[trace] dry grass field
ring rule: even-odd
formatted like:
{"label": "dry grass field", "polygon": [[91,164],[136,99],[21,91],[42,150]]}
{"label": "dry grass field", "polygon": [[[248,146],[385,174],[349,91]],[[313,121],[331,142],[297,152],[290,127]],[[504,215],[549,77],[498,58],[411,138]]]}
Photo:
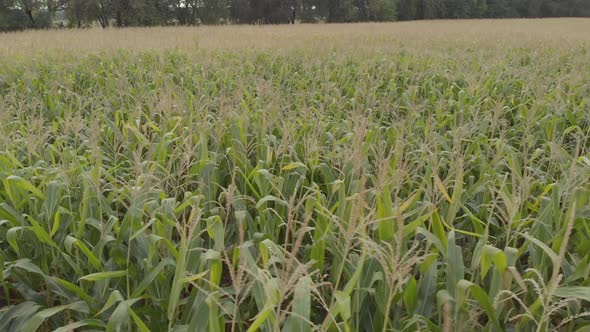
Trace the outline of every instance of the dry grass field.
{"label": "dry grass field", "polygon": [[589,331],[590,320],[590,19],[545,19],[400,22],[384,24],[248,26],[39,31],[0,34],[0,331],[481,331]]}
{"label": "dry grass field", "polygon": [[452,46],[456,43],[467,42],[464,46],[495,47],[525,46],[531,43],[542,44],[549,43],[555,46],[567,48],[582,43],[586,46],[590,41],[590,19],[571,19],[529,19],[429,21],[410,22],[349,24],[316,24],[259,26],[181,27],[71,30],[58,30],[36,31],[0,34],[0,54],[7,56],[18,55],[30,55],[46,51],[84,53],[123,50],[143,51],[152,50],[198,51],[217,50],[243,50],[247,49],[268,50],[309,50],[318,51],[333,48],[363,52],[376,51],[394,51],[401,48],[415,48],[424,52],[424,48]]}

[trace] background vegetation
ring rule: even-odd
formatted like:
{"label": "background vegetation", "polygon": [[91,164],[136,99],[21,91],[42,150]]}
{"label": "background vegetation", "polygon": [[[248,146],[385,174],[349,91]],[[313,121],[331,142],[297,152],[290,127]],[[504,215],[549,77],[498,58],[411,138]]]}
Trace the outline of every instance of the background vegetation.
{"label": "background vegetation", "polygon": [[97,31],[44,31],[0,35],[0,300],[0,330],[5,331],[256,331],[404,331],[537,330],[587,331],[590,321],[590,51],[589,20],[480,21],[262,27],[170,28]]}
{"label": "background vegetation", "polygon": [[586,0],[0,0],[0,30],[9,30],[58,26],[82,27],[91,25],[127,27],[134,26],[191,25],[201,24],[248,23],[272,24],[302,22],[350,22],[471,18],[542,17],[555,17],[590,16],[590,2]]}

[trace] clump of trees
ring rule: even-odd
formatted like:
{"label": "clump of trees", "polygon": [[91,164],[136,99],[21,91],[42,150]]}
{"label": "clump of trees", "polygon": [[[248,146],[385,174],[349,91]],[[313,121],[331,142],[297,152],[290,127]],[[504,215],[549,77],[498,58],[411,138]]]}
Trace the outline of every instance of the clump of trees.
{"label": "clump of trees", "polygon": [[106,27],[173,25],[224,24],[229,22],[239,24],[273,24],[301,22],[346,22],[468,18],[535,17],[590,16],[590,1],[586,0],[0,0],[0,30],[10,30],[51,27],[55,23],[57,14],[66,15],[68,25],[72,27],[80,27],[97,24]]}

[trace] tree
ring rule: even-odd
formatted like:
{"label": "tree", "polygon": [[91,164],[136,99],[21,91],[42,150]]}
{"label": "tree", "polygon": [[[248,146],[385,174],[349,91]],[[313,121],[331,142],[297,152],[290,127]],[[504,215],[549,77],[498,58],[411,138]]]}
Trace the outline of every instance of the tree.
{"label": "tree", "polygon": [[510,4],[508,0],[487,0],[486,5],[487,9],[486,13],[486,17],[492,18],[496,18],[515,17],[518,15],[515,8]]}
{"label": "tree", "polygon": [[[433,19],[439,17],[439,10],[438,8],[440,5],[437,0],[417,0],[416,4],[415,19]],[[401,11],[398,6],[398,16],[402,15]],[[406,19],[407,14],[402,17],[402,19]],[[404,13],[407,13],[407,9],[404,9]]]}
{"label": "tree", "polygon": [[301,0],[299,7],[298,15],[298,19],[305,23],[315,23],[324,19],[325,16],[320,8],[320,1],[316,0]]}
{"label": "tree", "polygon": [[291,0],[249,0],[249,14],[248,23],[278,24],[283,23],[288,23],[292,20],[294,2]]}
{"label": "tree", "polygon": [[75,26],[81,28],[84,24],[93,20],[92,13],[92,2],[89,0],[71,0],[65,10],[71,26]]}
{"label": "tree", "polygon": [[207,24],[218,24],[226,20],[229,15],[228,4],[226,0],[202,0],[199,17],[202,23]]}
{"label": "tree", "polygon": [[129,4],[133,11],[132,13],[126,13],[129,17],[128,21],[128,25],[141,26],[147,26],[166,25],[172,15],[171,7],[164,1],[158,0],[145,0],[141,1],[135,0]]}
{"label": "tree", "polygon": [[47,3],[41,0],[1,0],[0,5],[4,14],[2,14],[4,18],[0,25],[8,27],[12,26],[16,29],[24,27],[27,28],[44,28],[50,26],[51,21],[47,12]]}
{"label": "tree", "polygon": [[399,0],[397,7],[398,9],[398,17],[402,20],[413,20],[417,18],[417,0]]}
{"label": "tree", "polygon": [[590,16],[590,0],[0,0],[0,30],[50,27],[57,13],[65,12],[71,27],[81,27],[87,24],[99,24],[104,28],[114,25],[119,27],[134,26],[149,26],[175,24],[183,25],[232,23],[241,24],[270,24],[323,21],[331,22],[382,21],[451,18],[543,17],[566,16]]}
{"label": "tree", "polygon": [[30,27],[29,21],[29,17],[22,11],[16,8],[14,1],[10,0],[0,0],[0,31],[4,31],[21,30]]}
{"label": "tree", "polygon": [[453,19],[462,19],[470,17],[470,4],[467,2],[470,0],[445,0],[443,1],[445,12],[444,18]]}
{"label": "tree", "polygon": [[470,13],[470,17],[473,18],[480,18],[485,17],[485,16],[487,9],[487,5],[485,0],[474,0],[471,2]]}
{"label": "tree", "polygon": [[355,6],[353,0],[327,0],[328,8],[328,13],[327,22],[351,22],[355,20],[358,16],[357,12],[359,8]]}
{"label": "tree", "polygon": [[70,5],[70,0],[44,0],[44,6],[46,9],[50,19],[53,20],[55,17],[56,12],[64,10]]}
{"label": "tree", "polygon": [[35,16],[34,14],[39,10],[41,3],[40,1],[32,0],[18,0],[17,2],[17,6],[26,14],[30,21],[31,25],[31,27],[36,27],[36,21]]}
{"label": "tree", "polygon": [[373,21],[392,21],[396,20],[396,4],[394,0],[370,0],[368,7],[368,20]]}
{"label": "tree", "polygon": [[93,3],[91,8],[93,9],[92,12],[93,17],[98,21],[103,28],[109,27],[110,25],[112,15],[113,11],[113,5],[111,0],[91,0]]}
{"label": "tree", "polygon": [[229,11],[230,19],[234,22],[240,24],[247,23],[251,23],[251,17],[252,17],[250,4],[250,0],[229,0]]}

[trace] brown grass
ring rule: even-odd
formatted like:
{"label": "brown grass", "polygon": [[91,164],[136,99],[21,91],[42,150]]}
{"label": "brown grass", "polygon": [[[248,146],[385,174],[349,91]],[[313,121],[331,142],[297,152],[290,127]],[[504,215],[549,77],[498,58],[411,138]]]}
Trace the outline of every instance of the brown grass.
{"label": "brown grass", "polygon": [[133,50],[173,49],[186,51],[205,50],[248,49],[272,49],[291,50],[301,48],[309,49],[368,50],[388,51],[393,49],[429,46],[433,48],[454,46],[458,42],[469,40],[475,45],[482,43],[500,46],[514,46],[530,43],[549,42],[554,45],[566,46],[570,43],[590,42],[590,19],[557,19],[472,20],[453,20],[351,24],[311,24],[268,26],[168,27],[146,28],[67,30],[30,31],[0,34],[0,56],[11,56],[43,52],[77,51],[81,53],[124,49]]}

